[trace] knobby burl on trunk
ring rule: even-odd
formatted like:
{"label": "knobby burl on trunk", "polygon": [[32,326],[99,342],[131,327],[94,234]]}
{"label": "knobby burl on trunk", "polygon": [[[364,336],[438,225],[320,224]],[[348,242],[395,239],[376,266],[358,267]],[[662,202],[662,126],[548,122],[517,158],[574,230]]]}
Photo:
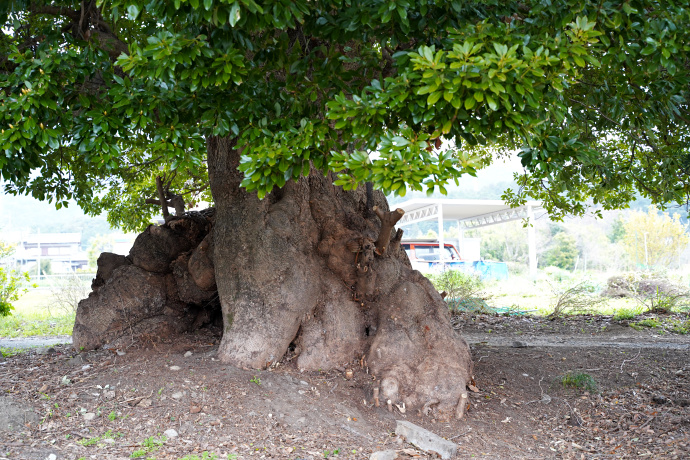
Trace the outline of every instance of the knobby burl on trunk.
{"label": "knobby burl on trunk", "polygon": [[[402,215],[402,210],[389,211],[385,196],[378,191],[367,196],[365,186],[349,192],[333,185],[333,178],[316,171],[273,192],[262,200],[238,187],[243,177],[237,169],[240,153],[230,139],[212,137],[208,139],[209,178],[216,211],[207,224],[188,213],[159,227],[150,227],[137,240],[128,258],[119,267],[107,269],[110,276],[79,306],[74,338],[76,346],[98,347],[98,341],[111,341],[139,330],[131,321],[145,322],[149,334],[154,323],[162,333],[174,334],[208,320],[204,302],[218,298],[222,312],[223,336],[217,353],[222,361],[243,367],[264,368],[280,361],[290,349],[298,367],[305,370],[325,370],[343,367],[355,360],[365,365],[372,376],[372,385],[384,402],[444,418],[461,417],[467,405],[466,385],[473,373],[468,345],[451,327],[448,308],[430,282],[410,266],[405,251],[400,248],[401,231],[393,228]],[[137,281],[139,288],[124,299],[118,289],[127,278]],[[108,305],[108,321],[94,319],[99,305]],[[124,314],[115,314],[111,311],[128,311],[127,322]]]}

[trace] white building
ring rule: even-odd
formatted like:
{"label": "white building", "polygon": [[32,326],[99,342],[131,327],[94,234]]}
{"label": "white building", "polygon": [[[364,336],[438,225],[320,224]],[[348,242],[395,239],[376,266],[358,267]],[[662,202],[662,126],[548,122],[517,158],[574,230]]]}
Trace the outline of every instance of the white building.
{"label": "white building", "polygon": [[35,234],[25,234],[21,236],[14,253],[12,257],[15,261],[16,265],[20,267],[37,264],[42,260],[50,260],[52,273],[70,272],[88,267],[88,260],[87,253],[81,249],[82,233],[39,233]]}

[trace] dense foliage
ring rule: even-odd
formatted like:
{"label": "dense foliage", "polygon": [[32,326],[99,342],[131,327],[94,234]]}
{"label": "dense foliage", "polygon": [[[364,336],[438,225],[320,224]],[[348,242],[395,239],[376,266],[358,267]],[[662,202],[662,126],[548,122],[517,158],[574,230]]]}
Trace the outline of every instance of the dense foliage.
{"label": "dense foliage", "polygon": [[209,136],[232,136],[242,152],[243,187],[262,196],[309,171],[310,166],[338,173],[336,183],[348,189],[367,180],[380,190],[404,195],[407,190],[445,191],[445,185],[518,148],[525,171],[505,197],[516,204],[530,197],[542,199],[551,214],[583,213],[588,199],[607,208],[623,206],[638,192],[657,203],[686,202],[690,192],[687,107],[690,18],[689,2],[555,0],[550,2],[530,1],[333,0],[329,1],[168,0],[14,0],[0,5],[0,129],[0,169],[11,191],[57,201],[59,207],[72,197],[89,213],[109,210],[112,223],[136,229],[157,210],[144,200],[155,197],[154,178],[162,174],[171,180],[171,188],[191,201],[206,198],[205,139]]}
{"label": "dense foliage", "polygon": [[[28,272],[23,273],[18,270],[11,269],[8,267],[0,265],[0,317],[5,316],[9,316],[14,308],[13,302],[17,301],[22,294],[27,291],[26,284],[31,280]],[[4,262],[5,259],[13,254],[15,249],[12,245],[0,241],[0,263]]]}
{"label": "dense foliage", "polygon": [[680,258],[683,252],[687,247],[690,240],[686,231],[686,226],[681,223],[678,213],[671,216],[667,213],[659,213],[655,206],[651,206],[646,213],[640,211],[632,212],[624,224],[625,233],[622,242],[624,248],[632,263],[638,267],[651,268],[665,268],[676,264],[680,265]]}

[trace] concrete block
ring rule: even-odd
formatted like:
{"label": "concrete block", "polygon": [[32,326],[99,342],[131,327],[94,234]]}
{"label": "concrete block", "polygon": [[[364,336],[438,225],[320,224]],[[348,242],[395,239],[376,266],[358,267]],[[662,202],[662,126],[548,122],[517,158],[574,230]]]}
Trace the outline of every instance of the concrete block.
{"label": "concrete block", "polygon": [[371,454],[369,460],[394,460],[397,458],[396,451],[392,450],[384,450],[386,451],[381,451],[375,452]]}
{"label": "concrete block", "polygon": [[457,444],[450,442],[431,432],[407,421],[398,420],[395,433],[400,436],[404,436],[408,442],[429,453],[435,453],[441,456],[442,459],[449,459],[457,453]]}

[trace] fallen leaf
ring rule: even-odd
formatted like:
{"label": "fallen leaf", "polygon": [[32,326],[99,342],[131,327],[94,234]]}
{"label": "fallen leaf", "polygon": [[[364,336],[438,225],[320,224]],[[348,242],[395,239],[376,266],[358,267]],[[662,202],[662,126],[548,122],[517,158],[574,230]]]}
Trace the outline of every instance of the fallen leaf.
{"label": "fallen leaf", "polygon": [[475,386],[471,384],[467,385],[467,386],[471,391],[475,392],[479,392],[479,389]]}

